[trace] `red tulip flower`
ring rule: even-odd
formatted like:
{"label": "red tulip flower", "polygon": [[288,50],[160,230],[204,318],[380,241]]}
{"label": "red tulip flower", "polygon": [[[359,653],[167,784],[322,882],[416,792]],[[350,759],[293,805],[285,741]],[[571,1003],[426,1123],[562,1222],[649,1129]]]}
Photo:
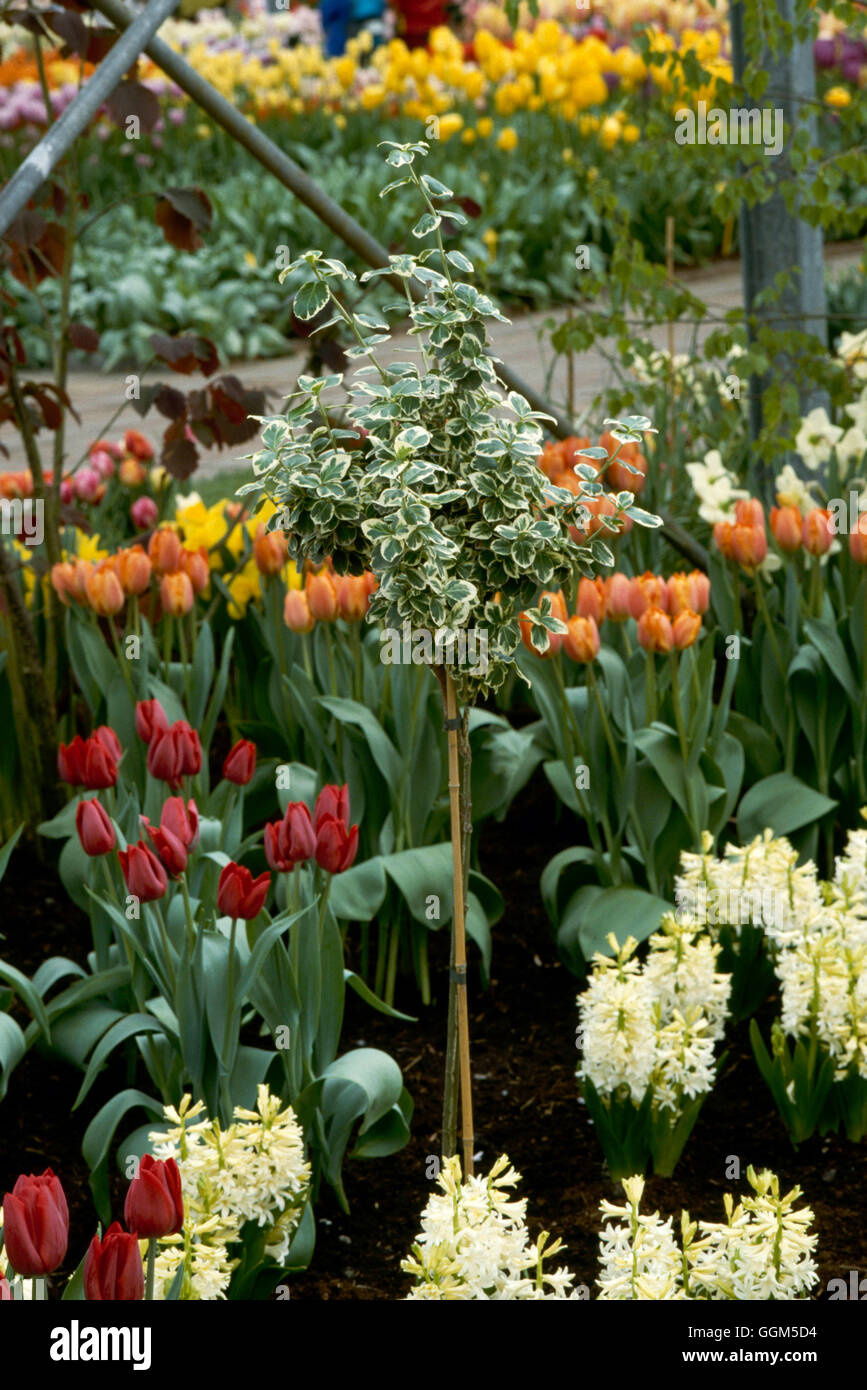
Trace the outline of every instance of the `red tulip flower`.
{"label": "red tulip flower", "polygon": [[48,1167],[42,1175],[19,1176],[11,1193],[5,1195],[3,1203],[4,1224],[3,1231],[4,1243],[9,1262],[16,1274],[25,1277],[43,1277],[56,1269],[64,1259],[68,1244],[69,1217],[66,1199],[59,1180]]}
{"label": "red tulip flower", "polygon": [[165,869],[152,850],[139,840],[136,845],[118,853],[121,868],[128,891],[142,902],[156,901],[165,895],[167,887],[167,878]]}
{"label": "red tulip flower", "polygon": [[248,785],[254,775],[256,760],[256,746],[248,740],[241,739],[232,747],[223,764],[222,774],[224,778],[240,786]]}
{"label": "red tulip flower", "polygon": [[267,824],[265,828],[265,855],[271,868],[279,872],[288,872],[294,869],[295,864],[307,861],[313,856],[316,838],[309,810],[303,802],[289,804],[282,820]]}
{"label": "red tulip flower", "polygon": [[255,879],[245,866],[231,862],[222,869],[218,885],[217,904],[219,913],[226,916],[251,920],[257,916],[263,905],[270,885],[270,873],[266,871]]}
{"label": "red tulip flower", "polygon": [[76,735],[69,745],[60,744],[58,752],[58,772],[61,779],[72,786],[84,786],[84,762],[86,750],[85,742],[80,736]]}
{"label": "red tulip flower", "polygon": [[117,758],[110,750],[102,739],[95,735],[85,741],[84,766],[83,770],[84,786],[91,790],[99,790],[115,786],[117,781]]}
{"label": "red tulip flower", "polygon": [[340,787],[332,784],[326,784],[321,790],[315,803],[313,819],[314,829],[318,829],[325,817],[330,816],[342,821],[348,830],[350,817],[348,788],[347,783]]}
{"label": "red tulip flower", "polygon": [[109,853],[115,848],[116,837],[113,825],[107,813],[98,800],[80,801],[76,811],[76,827],[82,847],[88,856],[95,857]]}
{"label": "red tulip flower", "polygon": [[201,746],[198,735],[186,721],[181,720],[165,729],[155,729],[149,746],[147,762],[148,771],[157,779],[165,781],[171,786],[179,786],[183,776],[199,774],[202,762]]}
{"label": "red tulip flower", "polygon": [[92,737],[97,740],[115,761],[119,761],[123,752],[123,748],[115,731],[108,726],[104,725],[96,729]]}
{"label": "red tulip flower", "polygon": [[355,859],[358,846],[358,825],[354,825],[348,830],[344,823],[332,816],[325,816],[316,832],[316,843],[314,853],[317,864],[326,871],[333,874],[343,872],[351,866]]}
{"label": "red tulip flower", "polygon": [[155,732],[167,730],[169,726],[168,719],[160,702],[156,698],[136,703],[135,718],[135,725],[138,736],[146,743],[150,743]]}
{"label": "red tulip flower", "polygon": [[186,849],[194,848],[198,840],[199,830],[199,820],[197,808],[194,801],[190,799],[185,805],[182,797],[172,797],[167,799],[162,808],[160,819],[160,828],[176,837]]}
{"label": "red tulip flower", "polygon": [[4,1276],[0,1276],[0,1301],[12,1301],[12,1294],[10,1285]]}
{"label": "red tulip flower", "polygon": [[180,1172],[175,1159],[157,1160],[146,1153],[141,1159],[137,1176],[130,1183],[124,1206],[124,1219],[128,1227],[135,1232],[139,1239],[152,1239],[178,1233],[183,1228],[184,1214]]}
{"label": "red tulip flower", "polygon": [[170,877],[177,878],[186,870],[188,859],[186,845],[171,832],[159,827],[153,827],[146,817],[142,816],[141,820],[145,830],[151,841],[162,865]]}
{"label": "red tulip flower", "polygon": [[108,1229],[102,1239],[94,1235],[85,1258],[83,1277],[85,1296],[88,1301],[142,1301],[144,1294],[144,1274],[137,1235],[124,1232],[119,1223],[115,1221]]}

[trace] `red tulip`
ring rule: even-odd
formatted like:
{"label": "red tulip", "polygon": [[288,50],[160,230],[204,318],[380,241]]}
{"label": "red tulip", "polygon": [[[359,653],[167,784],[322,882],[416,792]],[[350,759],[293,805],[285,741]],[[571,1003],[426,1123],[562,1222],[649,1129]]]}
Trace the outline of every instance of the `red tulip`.
{"label": "red tulip", "polygon": [[256,761],[256,746],[248,740],[241,739],[231,749],[224,762],[222,772],[224,778],[240,786],[247,785],[251,780],[254,774]]}
{"label": "red tulip", "polygon": [[83,1277],[85,1296],[88,1301],[142,1301],[144,1294],[144,1274],[137,1235],[124,1232],[119,1223],[114,1221],[102,1238],[94,1235],[85,1258]]}
{"label": "red tulip", "polygon": [[313,854],[315,846],[315,833],[309,810],[304,803],[290,803],[282,820],[268,824],[265,828],[265,851],[267,860],[271,868],[279,872],[288,872],[294,869],[295,864],[309,860]]}
{"label": "red tulip", "polygon": [[149,745],[147,767],[152,776],[165,781],[171,786],[179,786],[183,775],[196,775],[201,769],[202,754],[198,735],[186,721],[178,721],[166,729],[156,729]]}
{"label": "red tulip", "polygon": [[104,725],[96,729],[92,737],[99,741],[108,753],[115,761],[119,761],[123,753],[123,749],[118,736],[114,730],[108,726]]}
{"label": "red tulip", "polygon": [[257,916],[263,905],[270,885],[270,873],[266,871],[254,880],[245,866],[231,862],[222,869],[218,885],[217,904],[219,912],[223,915],[251,920]]}
{"label": "red tulip", "polygon": [[314,807],[313,821],[314,829],[318,829],[323,820],[327,815],[342,821],[348,830],[350,821],[349,796],[347,783],[340,787],[333,784],[327,784],[321,789]]}
{"label": "red tulip", "polygon": [[140,1160],[138,1174],[130,1183],[124,1206],[124,1219],[128,1227],[135,1232],[139,1239],[152,1239],[179,1233],[183,1226],[184,1214],[180,1172],[175,1159],[157,1160],[146,1153]]}
{"label": "red tulip", "polygon": [[316,863],[327,872],[334,874],[342,872],[349,868],[355,860],[358,846],[358,826],[354,825],[348,830],[344,822],[331,815],[326,815],[321,820],[316,830],[316,842],[314,852]]}
{"label": "red tulip", "polygon": [[66,1198],[59,1180],[48,1167],[42,1175],[19,1176],[11,1193],[5,1195],[3,1203],[4,1226],[3,1234],[6,1253],[14,1273],[24,1277],[42,1277],[54,1271],[63,1261],[68,1245],[69,1216]]}
{"label": "red tulip", "polygon": [[117,759],[104,740],[95,735],[85,741],[83,780],[84,786],[91,790],[99,790],[115,786],[117,781]]}
{"label": "red tulip", "polygon": [[119,851],[118,855],[124,879],[129,892],[143,902],[155,901],[164,896],[167,888],[167,879],[165,870],[160,861],[144,842],[139,840],[136,845],[130,847],[125,851]]}
{"label": "red tulip", "polygon": [[137,702],[135,713],[135,725],[138,736],[146,743],[150,743],[155,732],[167,730],[169,726],[168,719],[159,700],[154,699]]}
{"label": "red tulip", "polygon": [[12,1294],[10,1286],[8,1282],[4,1276],[0,1276],[0,1301],[12,1301]]}
{"label": "red tulip", "polygon": [[86,750],[85,741],[80,736],[76,735],[69,745],[60,744],[58,752],[58,771],[61,779],[73,786],[84,786],[84,762]]}
{"label": "red tulip", "polygon": [[116,843],[116,837],[113,825],[107,813],[97,799],[80,801],[76,811],[76,827],[82,847],[87,855],[94,857],[103,855],[112,851]]}
{"label": "red tulip", "polygon": [[165,830],[161,827],[153,827],[146,817],[142,816],[141,821],[154,846],[160,861],[168,874],[176,879],[186,870],[188,858],[187,850],[183,842],[170,831]]}
{"label": "red tulip", "polygon": [[160,818],[160,828],[176,837],[186,849],[193,848],[197,842],[199,831],[199,820],[197,808],[194,801],[190,799],[185,805],[182,797],[169,797],[164,804]]}

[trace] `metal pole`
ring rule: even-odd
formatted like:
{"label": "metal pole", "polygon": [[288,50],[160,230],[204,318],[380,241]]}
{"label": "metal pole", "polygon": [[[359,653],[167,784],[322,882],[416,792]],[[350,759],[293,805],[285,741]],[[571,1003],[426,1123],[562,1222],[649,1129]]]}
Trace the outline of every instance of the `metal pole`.
{"label": "metal pole", "polygon": [[23,161],[0,194],[0,236],[4,233],[107,99],[144,48],[148,40],[177,7],[179,0],[148,0],[146,7],[136,19],[130,16],[127,31],[115,44],[67,109]]}

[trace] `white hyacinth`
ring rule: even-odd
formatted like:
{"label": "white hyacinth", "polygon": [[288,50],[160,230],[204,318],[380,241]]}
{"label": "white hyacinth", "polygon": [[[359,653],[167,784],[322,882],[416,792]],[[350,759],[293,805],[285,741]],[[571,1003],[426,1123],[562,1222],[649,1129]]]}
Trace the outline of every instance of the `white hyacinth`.
{"label": "white hyacinth", "polygon": [[723,1036],[732,977],[715,969],[720,946],[668,914],[651,938],[646,962],[642,965],[633,957],[638,944],[631,937],[619,950],[614,936],[610,940],[615,956],[595,955],[588,986],[578,999],[582,1056],[578,1077],[589,1080],[601,1097],[627,1097],[639,1106],[650,1087],[655,1110],[680,1111],[684,1102],[711,1089],[715,1074],[714,1044]]}
{"label": "white hyacinth", "polygon": [[794,1207],[802,1192],[797,1186],[781,1198],[778,1177],[767,1170],[758,1174],[750,1167],[746,1175],[755,1195],[743,1199],[736,1207],[731,1194],[725,1196],[726,1223],[693,1222],[685,1211],[681,1217],[681,1247],[673,1235],[671,1217],[663,1221],[658,1212],[644,1216],[639,1209],[645,1185],[641,1176],[622,1180],[627,1202],[621,1207],[604,1200],[599,1206],[604,1216],[617,1223],[605,1225],[600,1235],[600,1274],[597,1280],[600,1300],[692,1300],[787,1301],[806,1298],[818,1279],[814,1255],[817,1237],[809,1232],[813,1219],[812,1209]]}
{"label": "white hyacinth", "polygon": [[511,1198],[505,1190],[520,1183],[520,1176],[511,1166],[506,1156],[500,1157],[486,1177],[474,1176],[462,1180],[459,1158],[444,1159],[437,1180],[440,1191],[430,1196],[421,1217],[422,1228],[409,1256],[400,1266],[417,1281],[407,1296],[407,1300],[474,1301],[577,1299],[583,1295],[570,1289],[574,1276],[562,1267],[548,1273],[542,1262],[564,1249],[559,1239],[547,1247],[548,1233],[543,1232],[536,1243],[530,1243],[525,1223],[527,1200]]}
{"label": "white hyacinth", "polygon": [[185,1096],[179,1108],[164,1107],[165,1117],[174,1124],[168,1132],[151,1134],[154,1155],[159,1159],[175,1158],[180,1169],[185,1208],[184,1231],[161,1242],[157,1262],[157,1297],[165,1297],[180,1262],[187,1260],[186,1297],[206,1299],[224,1298],[236,1261],[229,1258],[228,1247],[240,1239],[243,1225],[250,1221],[267,1228],[266,1253],[278,1266],[284,1261],[308,1197],[311,1169],[304,1157],[304,1135],[291,1107],[287,1107],[263,1085],[258,1086],[256,1110],[235,1107],[233,1123],[226,1129],[205,1116],[192,1125],[188,1122],[205,1113],[203,1104]]}

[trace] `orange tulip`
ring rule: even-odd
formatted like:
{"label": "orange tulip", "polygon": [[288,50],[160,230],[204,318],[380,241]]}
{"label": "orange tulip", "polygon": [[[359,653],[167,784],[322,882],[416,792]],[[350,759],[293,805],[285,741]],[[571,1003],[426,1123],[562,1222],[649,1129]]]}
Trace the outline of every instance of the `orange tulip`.
{"label": "orange tulip", "polygon": [[318,574],[308,575],[305,586],[310,612],[317,621],[330,622],[336,618],[338,613],[336,587],[334,581],[328,573],[321,572]]}
{"label": "orange tulip", "polygon": [[765,522],[764,510],[761,501],[755,498],[738,499],[735,504],[735,522],[745,526],[760,527],[764,530]]}
{"label": "orange tulip", "polygon": [[296,633],[309,633],[315,625],[315,619],[311,613],[306,591],[290,589],[286,595],[284,606],[284,623],[292,631]]}
{"label": "orange tulip", "polygon": [[666,611],[669,601],[667,588],[664,579],[647,571],[643,575],[633,577],[630,583],[630,612],[634,618],[639,619],[646,610],[654,608]]}
{"label": "orange tulip", "polygon": [[257,528],[253,546],[254,559],[260,573],[273,576],[280,573],[288,558],[288,542],[285,533],[280,530],[265,531],[264,525],[260,523]]}
{"label": "orange tulip", "polygon": [[177,571],[163,575],[160,584],[160,599],[164,612],[176,618],[180,618],[191,611],[194,601],[194,594],[192,582],[188,574],[183,571]]}
{"label": "orange tulip", "polygon": [[700,615],[688,609],[682,609],[674,618],[671,624],[675,647],[680,651],[693,645],[697,638],[702,625]]}
{"label": "orange tulip", "polygon": [[681,612],[687,610],[700,614],[706,612],[709,605],[710,582],[707,576],[696,570],[688,574],[681,572],[671,575],[667,581],[668,611],[672,618]]}
{"label": "orange tulip", "polygon": [[596,624],[602,622],[606,614],[606,591],[604,581],[600,578],[591,579],[581,578],[578,585],[576,609],[576,614],[583,618],[592,618]]}
{"label": "orange tulip", "polygon": [[855,528],[850,532],[849,541],[850,552],[854,561],[858,564],[867,564],[867,513],[862,513],[858,516]]}
{"label": "orange tulip", "polygon": [[770,514],[770,527],[775,540],[778,546],[786,554],[794,553],[801,548],[803,519],[798,508],[791,505],[780,507],[772,507]]}
{"label": "orange tulip", "polygon": [[132,489],[142,486],[146,479],[146,470],[136,458],[128,457],[122,460],[118,469],[118,479],[125,486]]}
{"label": "orange tulip", "polygon": [[69,605],[73,600],[78,601],[78,595],[75,589],[75,566],[71,561],[57,562],[51,567],[51,584],[63,603]]}
{"label": "orange tulip", "polygon": [[163,528],[153,532],[148,545],[148,553],[157,576],[176,572],[181,566],[181,543],[176,531]]}
{"label": "orange tulip", "polygon": [[733,527],[730,522],[721,521],[714,524],[713,539],[715,544],[723,557],[727,559],[733,559],[732,541]]}
{"label": "orange tulip", "polygon": [[107,617],[116,615],[124,605],[124,594],[119,580],[113,569],[108,564],[101,564],[89,573],[85,581],[86,596],[91,608],[100,616]]}
{"label": "orange tulip", "polygon": [[193,591],[197,595],[201,594],[207,589],[210,578],[210,573],[206,549],[201,547],[197,550],[182,549],[180,556],[180,568],[190,579]]}
{"label": "orange tulip", "polygon": [[802,537],[805,548],[812,556],[820,556],[829,550],[835,537],[832,518],[830,512],[826,509],[814,508],[804,516],[802,531]]}
{"label": "orange tulip", "polygon": [[631,590],[630,579],[624,574],[617,572],[605,580],[606,605],[606,616],[614,621],[623,621],[631,616],[630,604]]}
{"label": "orange tulip", "polygon": [[358,576],[339,576],[336,581],[336,597],[339,616],[346,621],[359,621],[364,618],[369,606],[368,583],[365,575]]}
{"label": "orange tulip", "polygon": [[152,570],[152,562],[141,545],[135,545],[118,551],[116,557],[116,571],[125,595],[141,595],[149,586]]}
{"label": "orange tulip", "polygon": [[735,524],[731,529],[731,556],[742,567],[748,570],[752,570],[758,567],[767,556],[767,536],[763,525]]}
{"label": "orange tulip", "polygon": [[672,651],[674,644],[674,636],[671,622],[667,614],[661,608],[647,607],[639,618],[637,626],[637,636],[640,647],[649,652],[666,654]]}
{"label": "orange tulip", "polygon": [[598,653],[600,645],[600,639],[597,625],[593,617],[577,615],[567,621],[568,632],[563,636],[563,649],[572,660],[585,663],[593,661]]}

